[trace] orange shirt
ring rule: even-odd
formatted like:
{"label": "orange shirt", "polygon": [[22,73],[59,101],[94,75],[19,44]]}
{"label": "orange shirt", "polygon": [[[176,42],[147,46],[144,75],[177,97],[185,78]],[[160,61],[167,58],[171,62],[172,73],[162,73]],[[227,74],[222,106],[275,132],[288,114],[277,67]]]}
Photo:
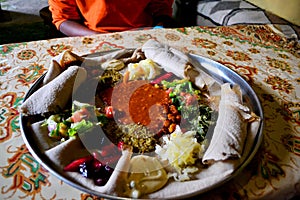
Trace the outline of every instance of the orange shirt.
{"label": "orange shirt", "polygon": [[122,31],[142,27],[148,27],[153,26],[153,17],[157,16],[166,15],[172,16],[172,6],[173,0],[49,0],[49,6],[52,13],[53,22],[58,29],[62,22],[69,20],[79,20],[83,19],[83,23],[90,29],[100,32],[105,32]]}

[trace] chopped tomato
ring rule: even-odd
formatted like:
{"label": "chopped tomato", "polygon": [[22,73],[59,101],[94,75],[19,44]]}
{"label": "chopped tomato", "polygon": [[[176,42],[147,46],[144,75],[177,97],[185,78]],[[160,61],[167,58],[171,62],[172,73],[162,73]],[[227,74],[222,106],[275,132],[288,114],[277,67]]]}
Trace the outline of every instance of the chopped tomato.
{"label": "chopped tomato", "polygon": [[105,113],[106,117],[111,119],[112,117],[113,119],[113,107],[112,106],[108,106],[106,107],[105,108]]}
{"label": "chopped tomato", "polygon": [[197,100],[195,96],[190,94],[186,94],[185,96],[186,102],[187,105],[191,105],[195,103]]}
{"label": "chopped tomato", "polygon": [[112,86],[111,88],[108,88],[102,91],[102,93],[101,91],[99,95],[102,100],[108,105],[111,105],[111,99],[113,91],[113,90]]}
{"label": "chopped tomato", "polygon": [[75,123],[78,122],[82,121],[81,120],[81,117],[79,112],[75,112],[71,117],[71,121]]}
{"label": "chopped tomato", "polygon": [[120,150],[123,150],[124,146],[124,142],[123,141],[119,141],[117,146],[118,146],[119,151]]}
{"label": "chopped tomato", "polygon": [[84,107],[79,110],[73,113],[73,115],[71,117],[72,122],[77,123],[75,122],[79,122],[83,119],[88,118],[90,114],[87,108]]}
{"label": "chopped tomato", "polygon": [[172,88],[168,88],[166,91],[166,92],[168,95],[174,90]]}
{"label": "chopped tomato", "polygon": [[190,105],[194,104],[197,100],[197,97],[194,95],[184,92],[180,92],[180,96],[184,97],[184,102],[185,100],[186,105]]}

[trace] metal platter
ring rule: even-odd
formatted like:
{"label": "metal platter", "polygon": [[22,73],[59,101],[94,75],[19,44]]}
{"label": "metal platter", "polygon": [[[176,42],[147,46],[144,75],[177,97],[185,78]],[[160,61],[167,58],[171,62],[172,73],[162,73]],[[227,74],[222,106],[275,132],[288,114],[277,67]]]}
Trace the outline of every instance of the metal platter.
{"label": "metal platter", "polygon": [[[221,83],[227,83],[236,84],[240,86],[242,90],[244,103],[261,119],[258,130],[255,136],[253,145],[250,152],[244,160],[235,170],[230,177],[228,177],[208,188],[205,188],[191,194],[183,196],[178,195],[178,198],[183,198],[192,196],[206,192],[211,190],[223,184],[231,179],[243,170],[247,164],[251,161],[253,157],[256,153],[261,143],[263,137],[262,133],[263,127],[263,111],[259,100],[256,94],[249,84],[239,75],[230,69],[223,65],[210,59],[197,55],[190,55],[193,60],[197,63],[200,68]],[[59,170],[56,168],[48,157],[46,157],[34,138],[30,128],[31,124],[42,119],[41,117],[23,116],[25,115],[20,114],[20,125],[23,139],[27,147],[36,160],[46,169],[52,174],[61,180],[75,188],[87,193],[105,198],[112,199],[127,199],[123,197],[119,197],[103,194],[81,185],[72,181]],[[34,83],[25,96],[24,101],[32,95],[42,84],[45,74],[44,74]],[[98,53],[90,56],[98,56],[106,52]]]}

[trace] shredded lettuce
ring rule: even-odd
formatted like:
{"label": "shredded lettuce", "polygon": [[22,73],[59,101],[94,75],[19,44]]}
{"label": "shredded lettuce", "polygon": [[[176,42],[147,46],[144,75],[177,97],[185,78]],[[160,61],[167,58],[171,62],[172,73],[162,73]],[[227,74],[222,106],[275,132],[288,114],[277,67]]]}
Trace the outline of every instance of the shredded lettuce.
{"label": "shredded lettuce", "polygon": [[69,137],[72,137],[79,133],[83,133],[88,131],[92,129],[94,125],[92,122],[84,120],[82,120],[79,122],[71,124],[71,127],[68,129],[68,133]]}

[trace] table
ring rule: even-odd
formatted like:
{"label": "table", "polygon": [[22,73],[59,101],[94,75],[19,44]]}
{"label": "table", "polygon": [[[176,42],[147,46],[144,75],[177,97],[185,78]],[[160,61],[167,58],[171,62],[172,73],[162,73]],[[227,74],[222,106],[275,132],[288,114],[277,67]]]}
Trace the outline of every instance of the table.
{"label": "table", "polygon": [[239,73],[253,88],[260,99],[264,112],[264,139],[258,152],[248,166],[235,178],[219,188],[196,198],[200,199],[289,199],[300,194],[300,58],[300,46],[297,42],[289,41],[269,25],[252,25],[247,26],[217,27],[213,28],[205,27],[189,27],[177,29],[161,29],[130,31],[119,33],[104,34],[85,37],[74,37],[1,45],[0,50],[0,173],[0,199],[98,199],[75,189],[59,180],[44,169],[31,155],[23,142],[20,130],[18,109],[26,92],[30,87],[49,67],[49,60],[63,51],[69,49],[80,55],[96,52],[122,48],[138,48],[151,37],[185,52],[197,54],[210,58],[219,62]]}

